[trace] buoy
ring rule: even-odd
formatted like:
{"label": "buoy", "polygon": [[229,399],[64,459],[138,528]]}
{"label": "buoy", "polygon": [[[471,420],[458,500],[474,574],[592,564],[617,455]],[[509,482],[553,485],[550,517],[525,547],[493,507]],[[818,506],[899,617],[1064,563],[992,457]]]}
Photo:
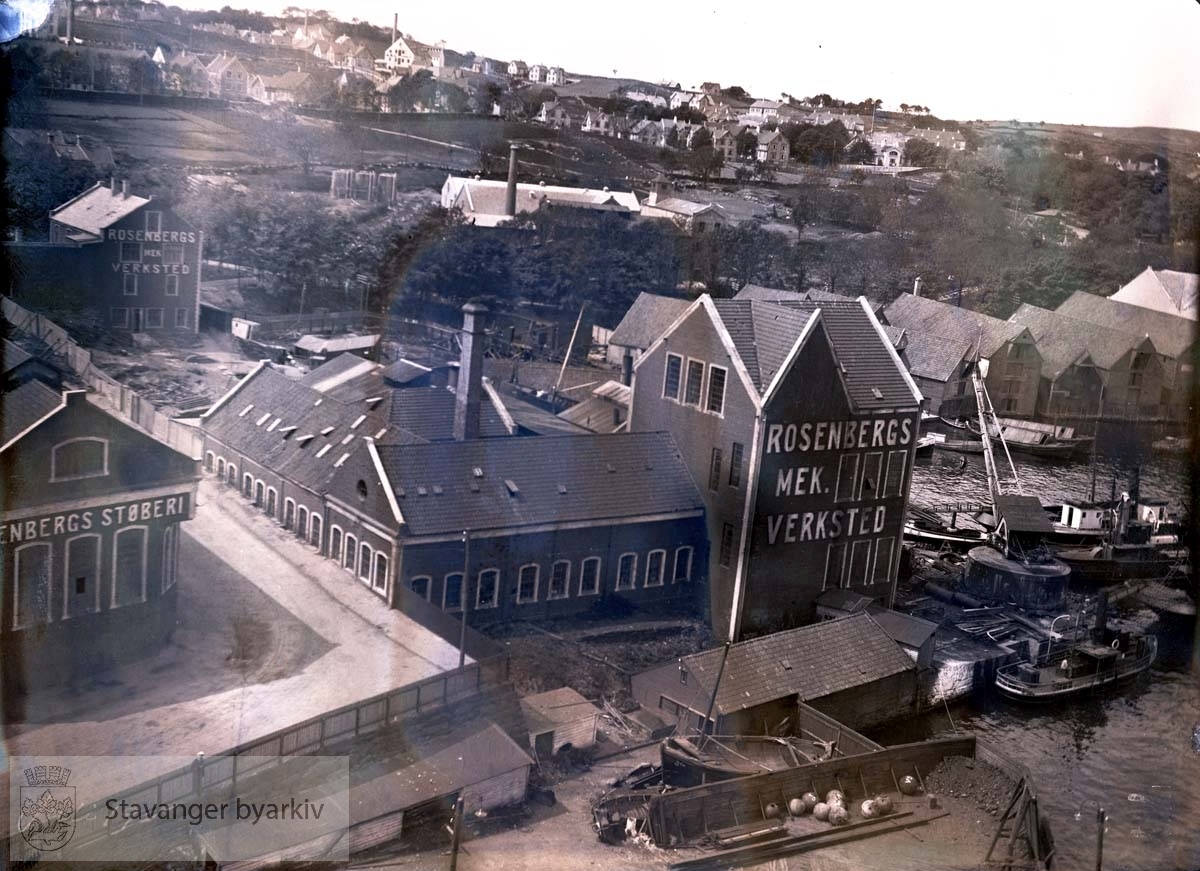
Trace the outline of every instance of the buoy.
{"label": "buoy", "polygon": [[844,794],[839,789],[831,789],[826,796],[826,802],[830,804],[837,803],[844,803]]}
{"label": "buoy", "polygon": [[890,795],[884,794],[880,794],[875,799],[875,806],[881,815],[886,815],[892,813],[894,809],[894,804]]}
{"label": "buoy", "polygon": [[823,802],[818,802],[813,809],[813,814],[815,818],[822,821],[826,821],[829,819],[830,811],[830,806]]}
{"label": "buoy", "polygon": [[764,811],[766,818],[771,819],[777,818],[781,812],[778,803],[772,802],[767,804]]}
{"label": "buoy", "polygon": [[862,802],[860,807],[862,818],[870,819],[880,815],[880,813],[874,800],[869,799]]}
{"label": "buoy", "polygon": [[788,803],[789,814],[795,817],[803,816],[809,808],[803,798],[792,798]]}
{"label": "buoy", "polygon": [[839,826],[849,823],[849,813],[843,806],[836,806],[829,811],[829,821],[832,825]]}
{"label": "buoy", "polygon": [[807,792],[802,795],[802,799],[806,806],[806,810],[811,811],[818,804],[819,800],[817,796],[812,792]]}
{"label": "buoy", "polygon": [[917,794],[919,787],[916,778],[911,775],[905,775],[899,781],[900,791],[907,796],[912,796]]}

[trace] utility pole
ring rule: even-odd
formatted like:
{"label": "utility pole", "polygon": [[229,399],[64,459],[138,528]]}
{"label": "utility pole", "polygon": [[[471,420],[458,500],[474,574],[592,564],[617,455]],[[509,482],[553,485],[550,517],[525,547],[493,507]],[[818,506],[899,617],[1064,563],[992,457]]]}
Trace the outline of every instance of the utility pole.
{"label": "utility pole", "polygon": [[462,534],[464,546],[464,558],[462,583],[460,589],[461,621],[459,647],[459,662],[458,669],[464,669],[466,654],[465,650],[467,621],[467,606],[469,587],[470,546],[469,531],[465,529]]}
{"label": "utility pole", "polygon": [[461,793],[456,800],[452,825],[452,836],[450,866],[450,871],[457,871],[458,854],[460,850],[461,840],[462,821],[464,805],[464,800]]}

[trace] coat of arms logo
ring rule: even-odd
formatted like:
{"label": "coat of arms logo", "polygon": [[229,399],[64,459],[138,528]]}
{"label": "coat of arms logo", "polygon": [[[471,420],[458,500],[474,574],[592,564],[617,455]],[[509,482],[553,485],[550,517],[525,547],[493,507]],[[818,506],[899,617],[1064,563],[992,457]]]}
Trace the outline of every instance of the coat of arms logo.
{"label": "coat of arms logo", "polygon": [[76,826],[75,812],[76,806],[75,787],[68,785],[72,770],[59,766],[38,765],[23,770],[28,784],[20,788],[21,811],[19,826],[20,832],[28,844],[39,851],[52,851],[60,849],[71,839]]}

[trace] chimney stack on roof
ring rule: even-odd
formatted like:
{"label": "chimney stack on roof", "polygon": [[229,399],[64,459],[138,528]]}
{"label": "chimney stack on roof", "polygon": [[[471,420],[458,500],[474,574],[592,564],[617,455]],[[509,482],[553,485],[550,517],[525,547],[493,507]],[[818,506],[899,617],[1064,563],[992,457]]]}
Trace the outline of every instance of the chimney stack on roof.
{"label": "chimney stack on roof", "polygon": [[505,214],[511,217],[515,216],[517,191],[517,144],[510,144],[510,155],[505,205]]}
{"label": "chimney stack on roof", "polygon": [[122,180],[121,194],[123,199],[128,199],[128,180]]}
{"label": "chimney stack on roof", "polygon": [[920,298],[921,294],[922,278],[919,276],[915,278],[913,290],[913,295]]}
{"label": "chimney stack on roof", "polygon": [[115,176],[110,176],[110,189],[112,196],[116,196],[118,191],[117,188],[117,184]]}
{"label": "chimney stack on roof", "polygon": [[463,307],[464,321],[461,336],[461,355],[456,392],[454,423],[454,437],[458,442],[480,437],[480,420],[483,390],[482,383],[483,347],[485,335],[484,326],[488,310],[486,306],[475,302],[468,302]]}

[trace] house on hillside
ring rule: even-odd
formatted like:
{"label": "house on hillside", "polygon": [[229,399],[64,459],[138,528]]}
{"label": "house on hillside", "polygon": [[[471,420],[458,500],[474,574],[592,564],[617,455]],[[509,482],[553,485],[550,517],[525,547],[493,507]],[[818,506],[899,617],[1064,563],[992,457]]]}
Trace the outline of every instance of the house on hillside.
{"label": "house on hillside", "polygon": [[737,141],[741,131],[740,127],[724,127],[716,129],[713,135],[713,147],[722,157],[726,163],[732,162],[737,159]]}
{"label": "house on hillside", "polygon": [[[958,307],[941,301],[906,293],[901,295],[884,309],[884,319],[887,324],[918,333],[929,333],[971,345],[986,364],[985,383],[997,413],[1009,417],[1033,417],[1037,410],[1042,367],[1042,361],[1032,334],[1024,326]],[[973,397],[963,404],[964,412],[974,410]]]}
{"label": "house on hillside", "polygon": [[417,69],[432,69],[431,47],[412,39],[410,35],[399,36],[385,51],[383,60],[386,70],[391,71]]}
{"label": "house on hillside", "polygon": [[522,60],[511,60],[507,70],[509,77],[514,78],[523,79],[527,77],[529,67]]}
{"label": "house on hillside", "polygon": [[1111,300],[1157,311],[1195,321],[1198,316],[1198,298],[1200,294],[1200,275],[1172,270],[1156,270],[1148,266],[1147,269],[1110,296]]}
{"label": "house on hillside", "polygon": [[964,152],[968,143],[962,133],[957,130],[933,129],[914,127],[907,132],[906,137],[920,139],[948,151]]}
{"label": "house on hillside", "polygon": [[549,66],[546,71],[545,81],[548,86],[560,86],[566,84],[566,75],[564,69],[559,66]]}
{"label": "house on hillside", "polygon": [[211,61],[207,68],[210,92],[213,96],[232,101],[243,101],[248,99],[248,90],[251,74],[245,65],[237,56],[223,52]]}
{"label": "house on hillside", "polygon": [[582,123],[579,116],[577,107],[571,106],[559,100],[543,103],[536,118],[540,122],[554,127],[558,129],[575,129],[580,127]]}
{"label": "house on hillside", "polygon": [[777,130],[760,132],[756,152],[756,158],[760,163],[780,166],[787,164],[790,153],[790,147],[787,138]]}
{"label": "house on hillside", "polygon": [[272,104],[299,105],[305,102],[318,86],[312,76],[298,69],[278,76],[256,75],[252,77],[248,93],[249,97],[257,102]]}
{"label": "house on hillside", "polygon": [[534,64],[528,67],[527,73],[527,77],[530,82],[540,83],[544,82],[546,78],[547,68],[541,64]]}

